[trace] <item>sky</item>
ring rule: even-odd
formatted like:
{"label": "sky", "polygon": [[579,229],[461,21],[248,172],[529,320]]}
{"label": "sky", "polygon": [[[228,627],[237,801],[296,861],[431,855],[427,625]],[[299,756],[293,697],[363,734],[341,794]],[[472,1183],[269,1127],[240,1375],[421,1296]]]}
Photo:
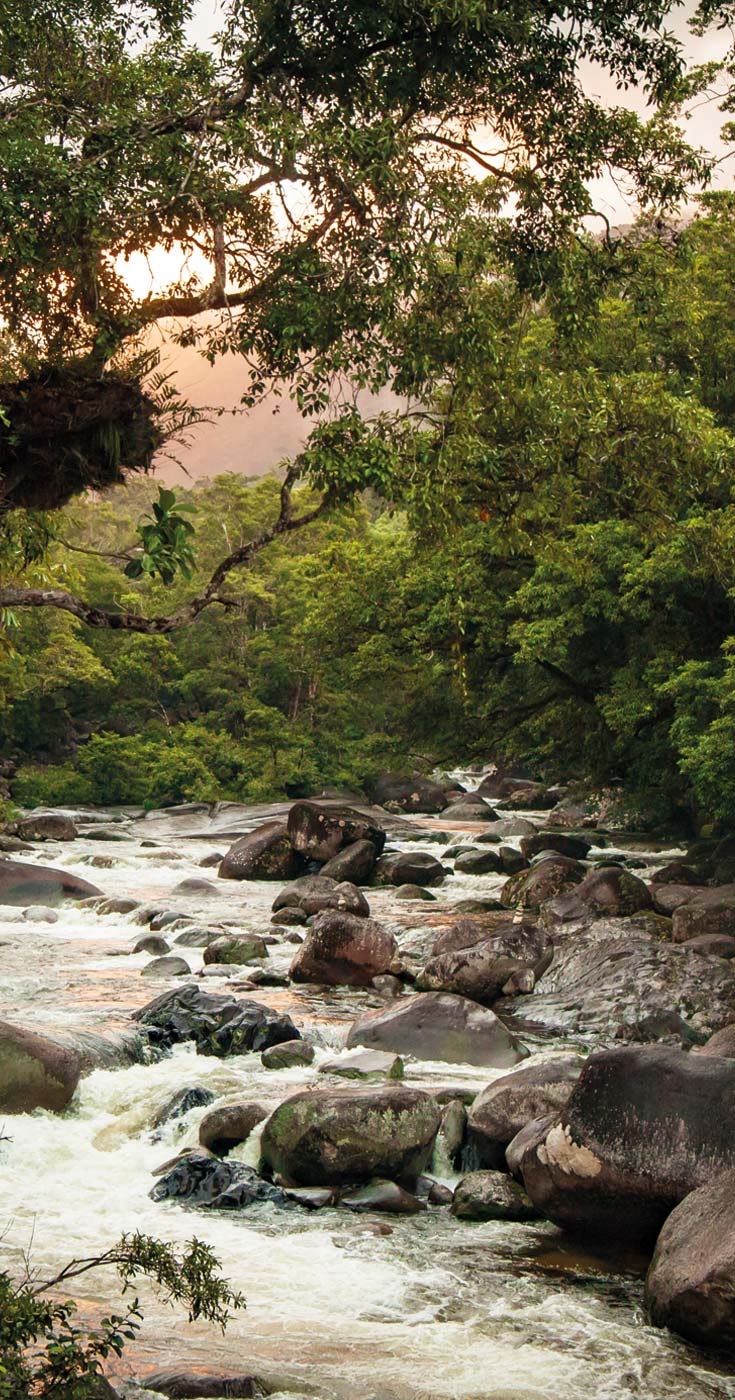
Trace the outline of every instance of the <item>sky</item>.
{"label": "sky", "polygon": [[[186,444],[171,448],[178,462],[162,457],[157,472],[170,483],[232,470],[255,476],[274,467],[282,458],[293,456],[302,445],[309,428],[287,396],[276,401],[268,400],[244,415],[236,409],[244,386],[243,368],[234,357],[226,357],[211,368],[193,349],[175,350],[161,337],[162,366],[175,369],[178,385],[191,403],[227,409],[227,413],[192,431]],[[694,103],[685,125],[689,142],[704,147],[721,157],[714,184],[724,188],[732,187],[735,175],[735,159],[729,158],[718,136],[723,119],[715,101]],[[696,38],[688,29],[688,20],[696,6],[690,1],[671,10],[668,25],[680,41],[691,64],[724,58],[734,39],[729,30]],[[605,214],[613,226],[626,224],[635,217],[635,205],[611,177],[605,176],[591,185],[596,207]],[[605,72],[588,65],[581,75],[587,92],[605,104],[627,105],[643,115],[646,107],[640,92],[619,93]],[[128,270],[136,289],[144,292],[176,279],[180,269],[175,257],[162,252],[147,265],[141,259]],[[219,7],[215,0],[200,0],[192,26],[192,39],[204,47],[218,27]]]}

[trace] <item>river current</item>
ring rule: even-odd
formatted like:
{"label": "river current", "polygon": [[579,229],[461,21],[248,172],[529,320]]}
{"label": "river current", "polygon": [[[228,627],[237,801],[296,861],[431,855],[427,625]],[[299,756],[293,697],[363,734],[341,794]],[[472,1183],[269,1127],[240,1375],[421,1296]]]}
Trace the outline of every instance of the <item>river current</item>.
{"label": "river current", "polygon": [[[735,1400],[733,1367],[645,1324],[641,1304],[645,1259],[582,1252],[552,1226],[458,1222],[442,1207],[409,1217],[356,1216],[345,1210],[282,1211],[263,1203],[237,1213],[197,1210],[149,1200],[155,1169],[184,1146],[196,1144],[201,1107],[156,1129],[156,1116],[175,1091],[194,1086],[272,1106],[315,1077],[320,1062],[338,1053],[354,1015],[379,1001],[368,991],[263,987],[252,998],[287,1010],[318,1046],[313,1066],[267,1072],[258,1053],[216,1061],[183,1046],[156,1063],[94,1070],[84,1078],[69,1110],[59,1117],[40,1111],[0,1123],[0,1253],[4,1267],[20,1268],[26,1254],[40,1278],[51,1274],[73,1256],[95,1255],[135,1228],[180,1244],[196,1235],[214,1246],[228,1279],[247,1296],[247,1310],[235,1315],[224,1336],[165,1307],[143,1286],[144,1328],[114,1373],[118,1380],[170,1369],[259,1375],[285,1396],[311,1395],[318,1400],[637,1400]],[[133,914],[99,917],[94,910],[65,905],[55,924],[24,917],[22,909],[0,907],[0,1016],[81,1043],[86,1034],[124,1031],[130,1012],[173,984],[140,976],[150,957],[128,951],[143,931]],[[127,895],[208,923],[228,921],[242,931],[267,932],[275,884],[220,881],[201,859],[230,845],[227,811],[220,817],[129,819],[117,826],[125,841],[94,840],[94,826],[72,843],[42,845],[24,859],[71,870],[112,895]],[[372,913],[414,946],[430,933],[425,924],[458,900],[498,893],[503,878],[458,876],[447,879],[436,904],[400,904],[385,890],[369,891]],[[406,1082],[481,1089],[494,1075],[484,1068],[406,1061]],[[120,1301],[114,1274],[101,1271],[76,1282],[75,1293],[85,1320]],[[435,834],[446,829],[439,818],[418,820],[391,845],[442,853]],[[215,894],[171,894],[186,877],[213,879]],[[295,949],[287,942],[272,946],[269,967],[285,972]],[[176,946],[195,974],[202,965],[202,950]],[[235,1154],[256,1163],[257,1133]],[[435,1175],[452,1182],[450,1165],[435,1160]],[[209,991],[225,990],[227,978],[206,979]]]}

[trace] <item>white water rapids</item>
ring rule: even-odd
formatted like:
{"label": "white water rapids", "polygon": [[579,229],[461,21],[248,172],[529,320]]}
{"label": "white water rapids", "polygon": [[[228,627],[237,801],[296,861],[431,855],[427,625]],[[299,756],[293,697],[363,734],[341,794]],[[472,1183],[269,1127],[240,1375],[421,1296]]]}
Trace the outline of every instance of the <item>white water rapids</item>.
{"label": "white water rapids", "polygon": [[[282,1390],[333,1400],[595,1400],[735,1400],[732,1369],[643,1323],[639,1261],[578,1254],[551,1225],[468,1224],[437,1207],[413,1217],[355,1216],[345,1210],[281,1211],[264,1203],[239,1212],[216,1212],[151,1201],[152,1171],[184,1145],[195,1144],[203,1107],[154,1130],[156,1114],[175,1091],[194,1085],[271,1105],[315,1077],[320,1060],[334,1055],[354,1014],[377,1001],[360,992],[264,988],[252,997],[286,1009],[321,1045],[314,1066],[266,1072],[257,1053],[224,1060],[201,1057],[185,1046],[155,1064],[96,1070],[83,1079],[71,1108],[61,1117],[42,1112],[5,1119],[0,1147],[0,1259],[16,1269],[25,1250],[42,1278],[74,1256],[95,1255],[135,1228],[181,1244],[195,1234],[213,1245],[228,1278],[249,1300],[223,1336],[164,1307],[143,1287],[145,1326],[117,1374],[141,1376],[161,1368],[258,1374]],[[149,956],[126,951],[143,930],[130,914],[105,916],[66,905],[55,924],[23,919],[21,909],[0,908],[0,1016],[51,1034],[123,1026],[130,1011],[173,984],[140,977]],[[221,882],[198,862],[215,848],[226,849],[229,840],[156,838],[160,846],[143,846],[140,822],[129,841],[109,843],[84,837],[70,844],[39,846],[31,860],[63,867],[98,884],[109,895],[127,895],[178,910],[208,924],[228,919],[240,929],[265,932],[276,884]],[[499,877],[453,877],[436,905],[398,905],[389,891],[370,891],[373,914],[396,926],[421,928],[421,917],[459,899],[498,892]],[[494,1076],[477,1067],[406,1062],[408,1082],[481,1087]],[[119,1302],[115,1276],[109,1272],[81,1278],[74,1287],[85,1317]],[[218,887],[215,895],[171,895],[180,879],[210,877]],[[285,971],[295,948],[286,942],[271,949],[270,966]],[[174,946],[168,939],[196,973],[202,950]],[[441,853],[442,845],[422,845],[418,839],[391,844]],[[258,1147],[251,1139],[238,1154],[253,1161]],[[211,992],[227,989],[226,977],[203,983]]]}

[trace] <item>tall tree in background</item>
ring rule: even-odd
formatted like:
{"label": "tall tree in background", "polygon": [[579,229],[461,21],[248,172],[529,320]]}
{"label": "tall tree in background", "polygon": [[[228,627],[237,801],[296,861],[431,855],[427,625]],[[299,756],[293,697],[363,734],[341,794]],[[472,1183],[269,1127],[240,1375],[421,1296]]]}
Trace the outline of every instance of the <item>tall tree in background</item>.
{"label": "tall tree in background", "polygon": [[[678,44],[665,29],[667,3],[521,0],[505,6],[481,0],[392,0],[344,5],[328,0],[228,0],[217,41],[202,50],[187,40],[192,7],[185,2],[116,4],[100,0],[0,0],[0,499],[4,512],[55,508],[83,489],[122,481],[127,470],[147,470],[166,433],[188,419],[172,385],[156,375],[145,336],[155,322],[173,317],[180,341],[197,343],[209,358],[232,351],[243,358],[243,403],[252,403],[271,386],[289,386],[306,415],[325,409],[337,381],[375,389],[394,382],[408,395],[423,379],[395,328],[424,286],[426,263],[462,218],[512,210],[499,228],[505,253],[527,285],[542,283],[552,250],[592,207],[588,181],[609,168],[625,176],[643,201],[665,206],[705,174],[705,162],[685,145],[675,121],[677,103],[687,91]],[[386,451],[350,414],[337,432],[321,434],[285,482],[279,514],[257,544],[222,561],[202,593],[174,616],[152,619],[94,607],[55,588],[12,585],[0,589],[0,607],[52,604],[95,626],[166,632],[222,598],[227,575],[271,539],[297,527],[344,493],[386,480]],[[124,274],[126,256],[178,248],[184,272],[166,292],[137,296]],[[637,84],[651,103],[651,119],[642,122],[625,107],[605,109],[582,90],[580,66],[592,63],[623,89]],[[319,500],[300,512],[291,498],[298,471],[311,468],[323,487]],[[3,564],[7,580],[18,562],[14,544]],[[702,22],[721,19],[725,9],[708,5]]]}

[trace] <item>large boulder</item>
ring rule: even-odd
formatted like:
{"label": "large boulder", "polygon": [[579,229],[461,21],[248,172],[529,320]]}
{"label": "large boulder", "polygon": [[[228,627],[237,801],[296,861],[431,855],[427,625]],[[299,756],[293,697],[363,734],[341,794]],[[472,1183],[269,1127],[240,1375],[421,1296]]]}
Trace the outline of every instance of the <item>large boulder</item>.
{"label": "large boulder", "polygon": [[626,917],[651,908],[652,904],[652,895],[646,884],[629,870],[617,865],[599,867],[589,872],[581,882],[572,889],[552,899],[544,913],[545,921],[551,926],[573,922],[593,916]]}
{"label": "large boulder", "polygon": [[60,1111],[68,1105],[76,1089],[81,1074],[81,1060],[74,1051],[32,1031],[1,1021],[0,1026],[0,1113],[15,1114],[30,1112],[38,1108]]}
{"label": "large boulder", "polygon": [[539,1064],[524,1066],[490,1083],[474,1101],[468,1113],[467,1134],[467,1159],[474,1165],[502,1170],[506,1167],[505,1149],[521,1130],[534,1119],[551,1114],[557,1117],[566,1106],[585,1064],[584,1056],[574,1054],[555,1056]]}
{"label": "large boulder", "polygon": [[636,1047],[598,1053],[589,1058],[561,1116],[537,1145],[527,1150],[520,1165],[526,1190],[539,1209],[557,1224],[575,1230],[645,1239],[656,1233],[671,1210],[690,1192],[735,1165],[735,1064],[729,1060],[693,1056],[681,1050],[658,1047]]}
{"label": "large boulder", "polygon": [[369,905],[359,889],[353,884],[346,881],[340,882],[322,874],[301,877],[280,891],[273,903],[272,908],[275,913],[284,908],[299,908],[308,916],[330,909],[343,911],[354,915],[366,917],[369,913]]}
{"label": "large boulder", "polygon": [[300,1034],[290,1017],[256,1002],[239,1000],[234,996],[208,994],[192,983],[166,992],[133,1014],[134,1018],[147,1028],[150,1042],[165,1049],[184,1041],[193,1040],[199,1053],[221,1057],[263,1049],[270,1045],[299,1038]]}
{"label": "large boulder", "polygon": [[290,968],[290,976],[294,981],[333,985],[369,986],[374,976],[394,970],[398,952],[395,937],[374,920],[334,910],[326,910],[315,918],[296,954]]}
{"label": "large boulder", "polygon": [[8,859],[0,859],[0,905],[27,906],[34,903],[57,903],[66,898],[75,899],[84,899],[95,896],[102,896],[103,892],[96,886],[66,871]]}
{"label": "large boulder", "polygon": [[357,885],[367,884],[371,876],[378,856],[377,846],[372,840],[361,839],[345,846],[323,866],[321,874],[338,882],[347,881]]}
{"label": "large boulder", "polygon": [[519,872],[511,877],[503,887],[500,897],[505,908],[517,908],[537,912],[543,904],[583,881],[587,872],[585,867],[578,861],[559,854],[555,854],[534,864],[530,869]]}
{"label": "large boulder", "polygon": [[591,847],[591,842],[580,836],[545,830],[541,830],[522,837],[520,844],[522,853],[528,860],[544,851],[552,851],[576,860],[584,861]]}
{"label": "large boulder", "polygon": [[216,1209],[241,1209],[257,1202],[266,1201],[288,1208],[291,1204],[283,1190],[262,1179],[253,1168],[239,1161],[214,1157],[207,1152],[192,1152],[181,1156],[158,1181],[149,1194],[152,1200],[182,1199],[192,1204],[212,1207]]}
{"label": "large boulder", "polygon": [[328,862],[341,850],[359,841],[370,841],[378,855],[385,845],[385,831],[368,817],[349,807],[334,807],[326,808],[307,801],[301,801],[294,804],[289,813],[287,827],[289,838],[294,849],[307,859]]}
{"label": "large boulder", "polygon": [[735,1022],[723,1027],[709,1038],[703,1046],[697,1048],[696,1053],[707,1056],[730,1058],[735,1058]]}
{"label": "large boulder", "polygon": [[450,926],[439,932],[431,943],[431,957],[468,948],[491,940],[507,954],[527,962],[536,963],[548,945],[548,934],[539,926],[527,921],[515,921],[505,910],[456,919]]}
{"label": "large boulder", "polygon": [[271,821],[235,841],[225,855],[218,872],[220,878],[242,880],[282,880],[296,878],[304,868],[304,859],[292,846],[285,822]]}
{"label": "large boulder", "polygon": [[444,879],[444,867],[437,858],[426,852],[398,852],[382,856],[375,866],[373,877],[374,883],[379,886],[397,886],[412,884],[423,887],[440,885]]}
{"label": "large boulder", "polygon": [[423,991],[444,991],[458,994],[487,1006],[492,1006],[501,996],[510,978],[520,978],[523,991],[532,991],[535,981],[532,965],[506,952],[499,941],[492,938],[472,946],[440,954],[432,958],[419,973],[416,985]]}
{"label": "large boulder", "polygon": [[414,1179],[429,1162],[441,1117],[440,1109],[430,1096],[418,1089],[392,1083],[383,1085],[316,1088],[303,1091],[290,1097],[276,1109],[266,1124],[261,1141],[263,1163],[288,1180],[305,1185],[333,1185],[355,1181],[366,1181],[377,1176],[392,1179]]}
{"label": "large boulder", "polygon": [[706,889],[696,892],[692,898],[674,910],[672,925],[672,937],[675,942],[682,943],[702,934],[720,934],[735,935],[735,883],[712,889]]}
{"label": "large boulder", "polygon": [[646,1279],[645,1300],[651,1320],[655,1325],[668,1327],[694,1343],[732,1350],[735,1344],[735,1170],[727,1170],[689,1194],[671,1213],[662,1228]]}
{"label": "large boulder", "polygon": [[686,1044],[701,1040],[735,1019],[735,972],[728,960],[697,954],[657,939],[658,917],[645,913],[638,918],[599,920],[556,948],[552,963],[539,979],[532,995],[517,997],[509,1008],[511,1023],[539,1034],[587,1037],[595,1045],[623,1040],[645,1042],[666,1039]]}
{"label": "large boulder", "polygon": [[16,824],[17,835],[24,841],[70,841],[75,839],[77,835],[77,829],[73,821],[63,813],[55,812],[38,812],[21,819]]}
{"label": "large boulder", "polygon": [[523,1058],[525,1053],[515,1038],[493,1012],[469,999],[448,993],[426,992],[362,1015],[354,1023],[345,1042],[349,1048],[360,1045],[411,1055],[418,1059],[471,1064],[497,1068],[509,1068]]}
{"label": "large boulder", "polygon": [[438,813],[444,810],[448,804],[443,787],[438,783],[418,775],[406,777],[393,773],[385,772],[379,776],[373,790],[373,799],[380,807],[390,803],[392,807],[404,812],[431,813]]}

